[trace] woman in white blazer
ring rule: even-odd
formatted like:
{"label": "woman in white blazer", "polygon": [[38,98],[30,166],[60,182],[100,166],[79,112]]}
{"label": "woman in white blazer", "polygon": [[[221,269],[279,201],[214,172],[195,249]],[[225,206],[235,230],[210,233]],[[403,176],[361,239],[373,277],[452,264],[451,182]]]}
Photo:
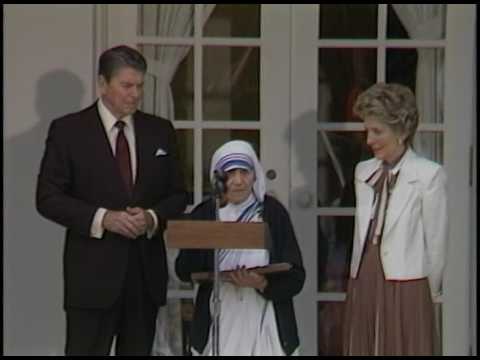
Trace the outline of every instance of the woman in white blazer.
{"label": "woman in white blazer", "polygon": [[397,84],[376,83],[358,96],[353,110],[364,122],[368,144],[375,157],[357,164],[355,171],[356,210],[354,239],[344,321],[344,355],[433,355],[434,328],[433,297],[441,293],[442,274],[445,264],[447,230],[446,176],[444,169],[438,164],[417,155],[412,148],[412,141],[418,125],[418,113],[414,94],[407,87]]}

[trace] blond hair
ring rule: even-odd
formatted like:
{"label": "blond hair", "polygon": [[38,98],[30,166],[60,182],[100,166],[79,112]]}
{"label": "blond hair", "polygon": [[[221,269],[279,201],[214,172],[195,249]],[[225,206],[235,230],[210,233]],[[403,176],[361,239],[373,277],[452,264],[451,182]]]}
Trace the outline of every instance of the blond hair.
{"label": "blond hair", "polygon": [[354,114],[364,120],[368,117],[374,117],[379,121],[390,127],[399,136],[405,136],[404,140],[407,145],[411,145],[418,125],[418,111],[415,96],[409,88],[403,85],[395,83],[378,83],[371,86],[359,95],[353,107]]}

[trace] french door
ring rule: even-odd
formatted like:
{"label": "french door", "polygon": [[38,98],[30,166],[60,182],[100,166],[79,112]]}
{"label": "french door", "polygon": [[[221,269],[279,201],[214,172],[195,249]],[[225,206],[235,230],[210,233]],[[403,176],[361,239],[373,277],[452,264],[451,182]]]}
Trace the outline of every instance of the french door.
{"label": "french door", "polygon": [[444,165],[447,170],[450,226],[450,240],[443,296],[435,300],[435,310],[437,338],[434,349],[437,354],[469,354],[469,246],[473,236],[469,232],[469,195],[472,190],[469,180],[469,154],[471,143],[470,127],[473,117],[472,74],[474,70],[474,10],[472,6],[432,4],[361,4],[292,5],[291,84],[291,190],[290,209],[301,245],[307,272],[306,284],[297,301],[303,350],[308,354],[331,355],[341,354],[343,312],[353,234],[355,202],[353,184],[353,172],[356,163],[372,156],[366,146],[361,120],[352,115],[352,106],[357,95],[371,84],[381,81],[402,83],[409,86],[416,94],[420,115],[420,123],[414,144],[416,152]]}
{"label": "french door", "polygon": [[[136,5],[109,5],[98,15],[104,25],[107,36],[97,39],[107,47],[125,43],[137,47],[146,57],[148,64],[142,110],[171,119],[176,129],[181,161],[186,179],[190,210],[211,192],[208,176],[211,156],[218,147],[229,140],[238,139],[249,141],[256,150],[267,173],[267,191],[274,195],[288,208],[290,177],[289,144],[290,47],[290,6],[250,4],[243,5],[201,4],[140,4]],[[153,354],[174,355],[188,354],[188,329],[192,314],[195,289],[189,284],[180,282],[174,274],[174,260],[178,251],[168,249],[170,277],[167,306],[160,311]]]}
{"label": "french door", "polygon": [[[216,148],[230,139],[243,139],[253,143],[267,172],[267,189],[289,209],[302,252],[307,275],[304,290],[294,299],[303,355],[334,355],[340,353],[343,309],[353,229],[354,199],[352,176],[355,163],[371,156],[365,145],[362,123],[352,115],[351,108],[356,96],[363,89],[377,81],[401,82],[415,90],[420,107],[421,121],[414,146],[421,154],[445,165],[449,180],[450,241],[447,269],[444,284],[444,296],[435,302],[438,338],[435,351],[440,354],[467,354],[469,341],[469,248],[471,239],[468,201],[471,188],[469,183],[470,129],[473,112],[474,29],[475,17],[473,5],[420,4],[410,5],[364,4],[284,5],[262,4],[225,5],[205,4],[187,5],[139,4],[99,6],[98,21],[104,28],[99,30],[98,50],[121,43],[132,44],[145,54],[149,65],[142,108],[146,111],[170,118],[177,130],[181,159],[186,177],[190,208],[209,194],[208,171],[210,158]],[[169,259],[171,276],[168,306],[162,309],[154,354],[188,354],[188,331],[195,289],[175,278],[172,266],[176,251],[170,251]]]}

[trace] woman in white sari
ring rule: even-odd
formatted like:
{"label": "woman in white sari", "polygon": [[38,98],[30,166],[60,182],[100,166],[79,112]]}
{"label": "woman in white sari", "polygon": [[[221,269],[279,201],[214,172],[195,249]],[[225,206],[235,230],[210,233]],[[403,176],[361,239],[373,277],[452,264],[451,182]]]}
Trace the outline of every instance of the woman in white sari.
{"label": "woman in white sari", "polygon": [[[215,169],[227,175],[224,205],[219,211],[220,221],[256,222],[266,222],[269,226],[272,240],[270,248],[264,250],[240,249],[220,251],[220,271],[233,270],[229,282],[221,282],[220,289],[221,301],[219,355],[298,355],[299,342],[292,298],[302,289],[305,278],[305,274],[299,249],[288,213],[281,203],[272,197],[265,194],[265,179],[264,172],[252,147],[244,141],[232,141],[225,144],[216,151],[212,158],[210,175],[213,182]],[[194,319],[192,325],[191,337],[192,353],[199,355],[212,355],[212,283],[201,283],[196,299]],[[176,272],[183,281],[190,281],[192,272],[213,271],[213,250],[181,250],[176,262]],[[215,219],[215,203],[210,199],[198,205],[189,216],[193,219],[204,220]],[[292,268],[287,271],[273,274],[261,275],[246,269],[278,262],[288,262]]]}

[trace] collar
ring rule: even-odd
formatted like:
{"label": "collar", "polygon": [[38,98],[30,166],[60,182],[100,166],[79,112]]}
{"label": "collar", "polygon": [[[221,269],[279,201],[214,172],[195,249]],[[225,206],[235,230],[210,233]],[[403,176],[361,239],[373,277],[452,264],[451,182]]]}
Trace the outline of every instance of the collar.
{"label": "collar", "polygon": [[[100,117],[105,128],[108,134],[111,131],[115,124],[118,120],[105,105],[100,96],[97,103],[97,104]],[[132,115],[128,115],[119,120],[123,120],[126,124],[126,128],[132,128],[133,122],[133,120]]]}
{"label": "collar", "polygon": [[407,148],[400,158],[393,167],[389,168],[390,173],[394,174],[392,175],[397,175],[400,170],[402,166],[405,161],[405,156],[407,152],[410,148]]}
{"label": "collar", "polygon": [[[356,176],[358,179],[365,182],[376,171],[382,166],[383,161],[375,158],[365,161],[364,166],[360,167]],[[397,174],[405,163],[416,156],[416,153],[409,147],[405,152],[402,157],[397,163],[390,171],[395,175]]]}
{"label": "collar", "polygon": [[220,209],[220,216],[222,221],[236,221],[241,214],[251,205],[257,200],[252,192],[245,201],[239,204],[227,203],[224,207]]}

